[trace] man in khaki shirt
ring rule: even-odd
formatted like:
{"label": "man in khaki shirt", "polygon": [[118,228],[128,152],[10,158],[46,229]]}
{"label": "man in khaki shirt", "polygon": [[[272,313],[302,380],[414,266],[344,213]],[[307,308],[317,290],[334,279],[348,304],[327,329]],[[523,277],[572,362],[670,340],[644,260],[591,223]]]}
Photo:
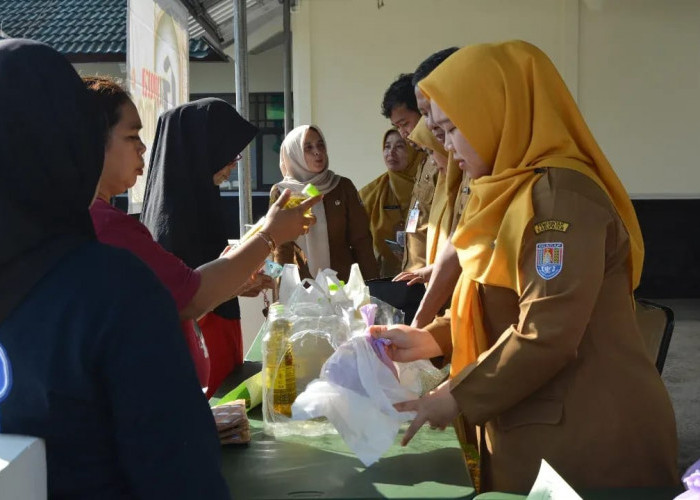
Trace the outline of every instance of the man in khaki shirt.
{"label": "man in khaki shirt", "polygon": [[[424,159],[418,168],[408,214],[406,214],[405,241],[403,264],[403,271],[411,271],[424,267],[426,263],[426,241],[429,216],[437,178],[437,166],[430,161],[425,153],[420,152]],[[384,96],[382,104],[382,114],[391,121],[405,140],[422,117],[418,109],[412,83],[412,74],[401,74],[389,87]]]}

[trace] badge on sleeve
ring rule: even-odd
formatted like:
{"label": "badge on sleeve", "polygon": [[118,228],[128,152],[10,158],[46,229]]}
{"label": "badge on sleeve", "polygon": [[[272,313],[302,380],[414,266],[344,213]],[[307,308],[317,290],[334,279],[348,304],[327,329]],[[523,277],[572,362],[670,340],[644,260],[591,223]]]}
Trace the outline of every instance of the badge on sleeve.
{"label": "badge on sleeve", "polygon": [[552,231],[567,232],[570,225],[570,223],[564,221],[558,220],[547,220],[534,224],[534,230],[535,234],[540,234],[546,231]]}
{"label": "badge on sleeve", "polygon": [[561,271],[563,267],[563,258],[564,244],[561,242],[554,242],[550,243],[537,243],[536,248],[536,271],[543,279],[548,280],[557,276]]}

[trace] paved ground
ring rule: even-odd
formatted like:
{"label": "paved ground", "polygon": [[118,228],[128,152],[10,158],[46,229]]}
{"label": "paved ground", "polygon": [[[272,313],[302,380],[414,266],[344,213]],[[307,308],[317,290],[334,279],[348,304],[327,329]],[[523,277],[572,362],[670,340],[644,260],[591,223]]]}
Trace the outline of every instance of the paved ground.
{"label": "paved ground", "polygon": [[675,409],[679,442],[679,468],[682,472],[700,457],[700,299],[660,299],[655,301],[673,308],[676,320],[674,330],[662,377],[669,391]]}

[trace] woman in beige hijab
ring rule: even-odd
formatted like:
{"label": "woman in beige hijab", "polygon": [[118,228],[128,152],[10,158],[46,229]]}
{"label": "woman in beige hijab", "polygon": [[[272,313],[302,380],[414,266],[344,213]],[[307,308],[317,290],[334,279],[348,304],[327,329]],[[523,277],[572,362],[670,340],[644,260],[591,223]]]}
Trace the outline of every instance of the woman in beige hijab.
{"label": "woman in beige hijab", "polygon": [[323,196],[323,203],[319,203],[312,210],[317,222],[311,226],[308,233],[299,237],[295,242],[280,245],[275,252],[275,260],[280,263],[298,263],[302,278],[314,277],[319,270],[329,268],[337,272],[339,279],[347,281],[351,265],[357,261],[365,279],[377,278],[378,268],[374,253],[368,218],[361,204],[357,190],[349,179],[336,174],[328,168],[329,163],[325,140],[320,129],[314,125],[303,125],[292,130],[282,142],[280,157],[280,168],[285,178],[271,189],[271,204],[286,187],[297,194],[309,183],[313,184]]}

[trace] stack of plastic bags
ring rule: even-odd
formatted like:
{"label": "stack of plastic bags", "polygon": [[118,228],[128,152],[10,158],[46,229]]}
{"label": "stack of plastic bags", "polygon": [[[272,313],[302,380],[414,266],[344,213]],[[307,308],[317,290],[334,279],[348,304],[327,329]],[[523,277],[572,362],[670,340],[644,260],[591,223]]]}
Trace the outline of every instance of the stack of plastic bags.
{"label": "stack of plastic bags", "polygon": [[[394,442],[401,425],[415,417],[412,413],[400,413],[392,406],[398,402],[416,399],[423,393],[435,387],[442,380],[442,374],[428,362],[394,363],[387,355],[387,339],[374,339],[369,335],[368,327],[376,323],[391,325],[403,322],[403,313],[388,304],[371,297],[356,263],[352,269],[347,285],[340,282],[333,270],[320,270],[315,280],[300,280],[295,266],[285,266],[280,284],[279,301],[283,305],[292,325],[289,341],[296,371],[296,398],[291,408],[292,422],[283,415],[264,413],[274,424],[283,423],[277,429],[289,426],[294,431],[275,435],[306,431],[304,427],[294,425],[294,421],[303,421],[325,417],[363,463],[369,465],[377,461]],[[280,367],[284,364],[281,359],[276,363]],[[267,408],[274,406],[268,401]]]}
{"label": "stack of plastic bags", "polygon": [[[415,399],[420,396],[420,388],[410,388],[402,385],[396,368],[385,352],[387,346],[365,333],[354,337],[339,347],[323,366],[319,378],[309,384],[304,392],[297,397],[292,407],[293,419],[309,419],[325,416],[335,427],[348,446],[366,466],[374,463],[393,444],[402,423],[415,417],[413,413],[400,413],[394,409],[393,403]],[[372,325],[377,305],[369,304],[362,307],[367,326]]]}

